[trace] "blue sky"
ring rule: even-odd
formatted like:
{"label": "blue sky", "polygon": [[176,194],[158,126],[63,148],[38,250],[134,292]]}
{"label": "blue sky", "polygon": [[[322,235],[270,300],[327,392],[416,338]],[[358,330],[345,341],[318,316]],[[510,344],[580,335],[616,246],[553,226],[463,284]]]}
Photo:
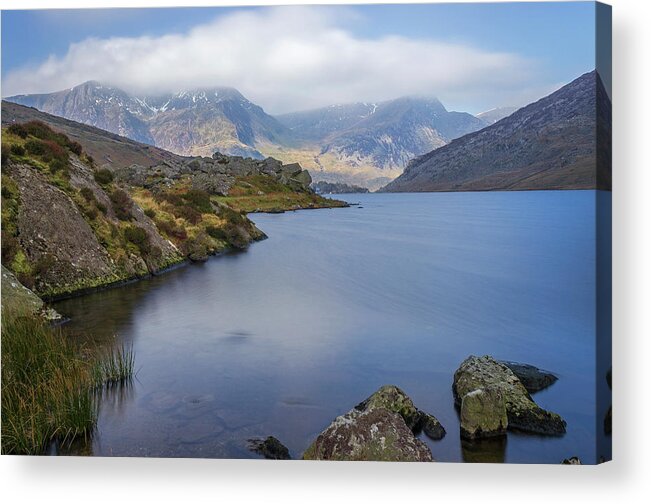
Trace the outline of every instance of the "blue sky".
{"label": "blue sky", "polygon": [[[166,91],[171,88],[210,85],[231,85],[273,112],[323,105],[331,101],[371,101],[404,94],[437,94],[448,107],[476,112],[502,105],[521,105],[544,94],[594,68],[594,2],[545,3],[374,5],[309,8],[308,16],[260,7],[244,8],[189,8],[2,11],[2,95],[52,91],[80,83],[73,79],[113,80],[115,84],[135,92]],[[154,79],[148,81],[138,67],[140,60]],[[176,59],[167,57],[179,47],[188,49]],[[185,80],[171,74],[180,66],[187,76]],[[106,64],[102,66],[90,62],[97,54]],[[250,34],[235,47],[240,32]],[[139,60],[124,61],[132,52]],[[238,32],[225,37],[234,26],[239,27]],[[250,17],[236,17],[245,11]]]}

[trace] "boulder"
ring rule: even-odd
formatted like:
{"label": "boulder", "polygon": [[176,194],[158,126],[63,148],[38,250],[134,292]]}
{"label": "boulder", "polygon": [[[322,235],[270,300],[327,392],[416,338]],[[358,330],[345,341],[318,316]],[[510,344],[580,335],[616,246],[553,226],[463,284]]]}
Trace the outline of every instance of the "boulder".
{"label": "boulder", "polygon": [[419,461],[428,462],[433,460],[430,450],[422,441],[418,440],[400,415],[381,407],[363,411],[354,409],[343,415],[336,418],[317,438],[303,454],[303,460],[370,461],[388,461],[392,462],[413,461]]}
{"label": "boulder", "polygon": [[526,388],[514,373],[505,365],[488,356],[479,357],[469,356],[454,373],[453,392],[456,405],[460,408],[465,395],[478,389],[486,389],[490,388],[499,390],[506,406],[508,422],[508,428],[533,433],[547,435],[561,435],[565,433],[566,423],[558,414],[547,411],[541,408],[534,402]]}
{"label": "boulder", "polygon": [[558,377],[547,371],[538,368],[532,365],[508,361],[499,361],[505,365],[515,374],[525,387],[529,393],[533,393],[545,389],[557,381]]}
{"label": "boulder", "polygon": [[287,460],[291,459],[288,449],[276,438],[272,436],[269,436],[265,439],[249,439],[249,449],[263,456],[267,459],[278,460]]}
{"label": "boulder", "polygon": [[377,408],[383,408],[400,415],[408,427],[413,431],[420,429],[421,417],[421,413],[415,406],[412,400],[399,388],[393,385],[385,385],[365,400],[357,405],[355,409],[362,411],[370,411]]}
{"label": "boulder", "polygon": [[493,387],[488,387],[484,389],[477,389],[470,392],[463,396],[460,409],[460,426],[462,438],[471,439],[504,436],[508,425],[507,410],[501,391],[497,388]]}
{"label": "boulder", "polygon": [[430,439],[436,440],[440,440],[445,436],[446,432],[444,428],[436,417],[425,412],[421,412],[421,420],[420,424],[423,431]]}
{"label": "boulder", "polygon": [[434,440],[439,440],[443,438],[446,432],[437,418],[430,414],[420,411],[406,393],[398,387],[391,385],[385,385],[365,400],[356,406],[355,408],[361,411],[369,411],[376,408],[384,408],[400,415],[413,433],[418,434],[422,429],[428,437]]}

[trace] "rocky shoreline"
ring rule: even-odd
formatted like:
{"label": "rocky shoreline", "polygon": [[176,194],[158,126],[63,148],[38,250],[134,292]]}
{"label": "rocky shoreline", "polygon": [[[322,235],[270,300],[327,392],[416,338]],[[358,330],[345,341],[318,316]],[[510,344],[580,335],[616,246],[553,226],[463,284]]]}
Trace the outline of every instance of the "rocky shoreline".
{"label": "rocky shoreline", "polygon": [[[513,430],[534,435],[561,436],[566,432],[566,422],[558,415],[540,408],[529,394],[549,387],[558,380],[557,376],[531,365],[507,361],[498,361],[490,356],[468,356],[454,373],[452,386],[455,404],[460,416],[459,438],[466,462],[503,462],[507,431]],[[418,409],[406,393],[395,385],[385,385],[343,415],[337,417],[319,434],[302,455],[302,460],[418,462],[431,462],[435,460],[429,447],[418,437],[422,434],[434,441],[440,441],[447,433],[436,416]],[[264,440],[251,440],[250,450],[270,459],[289,458],[289,452],[279,440],[271,436]]]}

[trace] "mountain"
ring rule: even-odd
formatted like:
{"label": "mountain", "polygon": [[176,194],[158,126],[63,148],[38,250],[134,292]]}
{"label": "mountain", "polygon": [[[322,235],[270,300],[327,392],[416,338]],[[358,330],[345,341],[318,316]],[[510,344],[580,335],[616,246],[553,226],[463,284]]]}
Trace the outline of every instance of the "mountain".
{"label": "mountain", "polygon": [[[414,157],[444,145],[453,139],[486,126],[482,120],[466,113],[447,111],[438,99],[417,97],[404,97],[379,103],[357,103],[346,105],[336,105],[324,108],[278,116],[279,121],[292,130],[296,136],[304,141],[303,152],[307,151],[312,145],[314,166],[306,159],[301,159],[302,164],[311,170],[316,179],[338,182],[356,183],[372,188],[399,175],[408,161]],[[273,152],[279,157],[283,158],[282,153]]]}
{"label": "mountain", "polygon": [[354,184],[376,189],[401,174],[409,159],[446,144],[453,139],[486,126],[483,121],[467,113],[450,112],[435,98],[407,97],[376,103],[353,103],[272,117],[233,88],[222,87],[204,88],[154,96],[136,96],[114,87],[90,81],[73,88],[49,94],[12,96],[7,100],[92,126],[182,155],[191,156],[209,156],[216,152],[260,159],[270,155],[287,163],[297,162],[312,172],[317,180]]}
{"label": "mountain", "polygon": [[517,107],[498,107],[478,114],[475,116],[485,122],[488,125],[493,124],[498,121],[510,115],[518,109]]}
{"label": "mountain", "polygon": [[491,190],[578,189],[611,189],[611,102],[596,71],[583,75],[550,95],[519,110],[490,126],[452,141],[447,145],[412,160],[402,175],[381,190],[388,192]]}
{"label": "mountain", "polygon": [[339,104],[312,110],[277,115],[276,118],[283,124],[291,129],[296,136],[304,140],[320,141],[335,133],[345,131],[375,112],[377,105],[372,103]]}
{"label": "mountain", "polygon": [[151,114],[148,108],[122,90],[93,81],[90,81],[69,89],[47,94],[17,95],[6,99],[9,101],[34,108],[45,112],[99,128],[144,143],[153,144],[154,140],[144,120]]}
{"label": "mountain", "polygon": [[8,101],[36,108],[42,111],[86,124],[142,142],[157,146],[181,155],[196,155],[211,156],[216,150],[226,154],[247,156],[261,159],[265,156],[257,148],[269,144],[291,144],[291,131],[235,90],[223,87],[205,88],[157,96],[133,96],[120,89],[93,81],[89,81],[73,88],[49,94],[11,96]]}

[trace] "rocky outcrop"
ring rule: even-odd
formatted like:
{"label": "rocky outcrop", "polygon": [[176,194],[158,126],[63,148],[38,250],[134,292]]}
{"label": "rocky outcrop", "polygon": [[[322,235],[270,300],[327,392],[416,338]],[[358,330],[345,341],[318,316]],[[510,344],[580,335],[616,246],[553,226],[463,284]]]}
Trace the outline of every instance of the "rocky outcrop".
{"label": "rocky outcrop", "polygon": [[503,399],[506,409],[508,421],[508,428],[533,433],[547,435],[561,435],[565,433],[566,422],[558,415],[540,408],[532,399],[525,387],[515,374],[505,365],[488,356],[479,357],[469,356],[454,373],[453,391],[456,405],[461,408],[465,396],[478,390],[492,389],[499,392]]}
{"label": "rocky outcrop", "polygon": [[379,407],[364,411],[354,409],[334,420],[317,438],[303,454],[304,460],[366,461],[415,462],[427,462],[433,460],[429,448],[421,441],[416,438],[400,415],[384,408]]}
{"label": "rocky outcrop", "polygon": [[285,165],[272,157],[261,160],[236,156],[226,156],[216,151],[211,158],[205,157],[188,158],[180,162],[164,162],[149,168],[138,164],[134,164],[117,169],[115,173],[117,180],[128,185],[144,187],[148,189],[167,188],[183,177],[189,179],[193,188],[203,190],[213,195],[227,196],[238,177],[248,177],[258,175],[266,175],[296,191],[311,191],[310,186],[312,180],[309,172],[296,163]]}
{"label": "rocky outcrop", "polygon": [[557,381],[559,378],[550,372],[540,369],[532,365],[508,361],[499,361],[505,365],[515,374],[525,387],[529,393],[533,393],[545,389]]}
{"label": "rocky outcrop", "polygon": [[272,436],[269,436],[265,439],[249,439],[249,448],[254,452],[264,456],[264,458],[274,460],[287,460],[291,459],[289,451],[278,439]]}
{"label": "rocky outcrop", "polygon": [[508,422],[506,406],[500,390],[494,387],[487,387],[474,390],[466,394],[462,397],[460,409],[460,424],[461,436],[467,439],[471,439],[504,436],[506,433]]}

